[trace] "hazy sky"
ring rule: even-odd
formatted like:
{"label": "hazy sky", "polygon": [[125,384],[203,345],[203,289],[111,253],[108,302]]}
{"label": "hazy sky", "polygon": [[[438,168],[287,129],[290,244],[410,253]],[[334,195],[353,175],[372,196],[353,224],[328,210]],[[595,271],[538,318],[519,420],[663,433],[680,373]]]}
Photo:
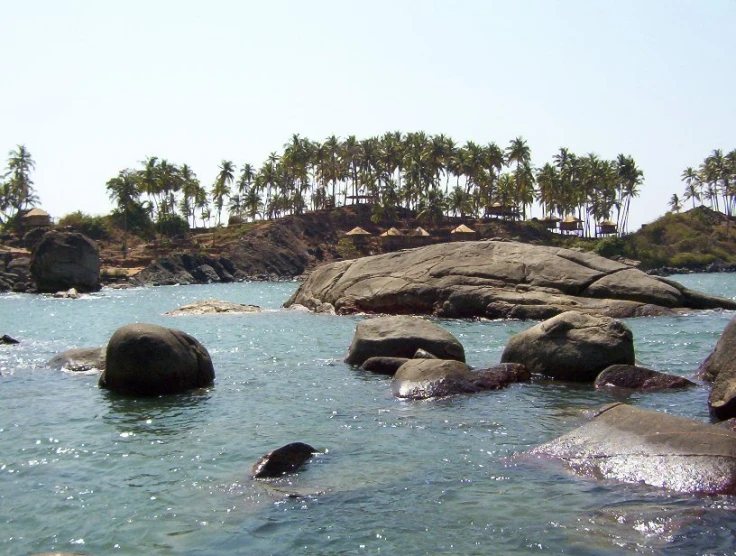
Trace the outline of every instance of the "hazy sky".
{"label": "hazy sky", "polygon": [[622,152],[633,156],[646,175],[641,195],[632,206],[632,229],[665,213],[671,193],[682,194],[681,173],[686,166],[697,166],[714,148],[736,149],[736,1],[453,0],[331,1],[68,1],[0,0],[0,168],[5,166],[6,152],[24,143],[36,160],[35,185],[43,207],[56,218],[78,209],[94,215],[110,212],[104,183],[123,169],[153,155],[191,166],[208,188],[222,159],[260,165],[270,151],[280,151],[293,133],[320,141],[330,135],[366,137],[394,130],[447,134],[459,143],[496,141],[503,148],[517,135],[527,139],[535,166],[542,166],[562,145],[579,154],[592,152],[609,159]]}

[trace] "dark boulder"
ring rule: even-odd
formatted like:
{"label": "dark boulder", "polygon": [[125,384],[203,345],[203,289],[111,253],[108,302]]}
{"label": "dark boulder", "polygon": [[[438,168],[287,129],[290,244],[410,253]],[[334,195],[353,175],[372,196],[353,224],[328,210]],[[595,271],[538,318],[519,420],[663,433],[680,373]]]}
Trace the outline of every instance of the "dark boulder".
{"label": "dark boulder", "polygon": [[612,387],[641,390],[655,390],[696,386],[693,382],[683,377],[671,375],[636,365],[627,365],[619,364],[608,367],[597,376],[594,383],[596,389]]}
{"label": "dark boulder", "polygon": [[458,361],[431,359],[412,359],[400,367],[393,377],[392,390],[395,396],[403,398],[416,399],[423,399],[501,389],[513,383],[530,380],[530,373],[523,365],[513,364],[502,364],[492,368],[477,371],[473,371],[466,365]]}
{"label": "dark boulder", "polygon": [[305,443],[299,442],[294,442],[271,451],[260,458],[254,465],[252,469],[252,474],[254,478],[275,478],[297,470],[312,457],[313,454],[318,452],[313,447]]}
{"label": "dark boulder", "polygon": [[713,383],[708,402],[710,412],[712,416],[720,420],[736,417],[736,316],[727,325],[719,339],[713,351],[701,364],[698,370],[699,378]]}
{"label": "dark boulder", "polygon": [[599,373],[614,364],[634,365],[635,357],[632,332],[625,324],[608,317],[588,315],[574,311],[568,311],[536,325],[513,336],[507,344],[501,358],[501,362],[510,362],[524,364],[531,373],[544,375],[560,380],[576,382],[593,382]]}
{"label": "dark boulder", "polygon": [[388,357],[379,356],[375,357],[370,357],[361,364],[360,369],[371,372],[393,376],[400,367],[406,362],[410,360],[409,358],[395,357]]}
{"label": "dark boulder", "polygon": [[[137,284],[157,286],[166,285],[180,285],[233,282],[236,278],[233,274],[233,263],[224,257],[216,258],[200,254],[188,253],[179,253],[164,257],[152,263],[133,278]],[[237,279],[245,278],[236,271]]]}
{"label": "dark boulder", "polygon": [[412,358],[420,348],[441,359],[450,359],[465,362],[464,348],[452,334],[438,325],[424,319],[404,316],[391,316],[364,320],[358,324],[346,359],[347,363],[358,366],[371,357],[380,356],[401,357]]}
{"label": "dark boulder", "polygon": [[83,348],[71,349],[56,355],[47,362],[47,366],[54,369],[66,369],[74,371],[85,371],[93,369],[104,370],[105,364],[106,346],[101,347]]}
{"label": "dark boulder", "polygon": [[8,335],[3,335],[0,339],[0,344],[4,344],[8,345],[19,344],[20,342],[14,338]]}
{"label": "dark boulder", "polygon": [[99,252],[94,242],[82,234],[56,231],[50,231],[36,244],[32,253],[30,270],[38,292],[45,293],[51,293],[68,290],[74,288],[81,292],[91,292],[100,290],[100,261]]}
{"label": "dark boulder", "polygon": [[151,396],[180,393],[188,390],[210,386],[214,382],[215,374],[209,354],[202,344],[188,334],[182,331],[149,324],[131,324],[119,328],[110,339],[106,352],[106,367],[100,379],[100,386],[125,395],[140,396]]}
{"label": "dark boulder", "polygon": [[629,483],[640,483],[686,493],[725,494],[736,494],[736,432],[725,428],[682,417],[646,410],[623,404],[612,404],[603,408],[590,422],[552,441],[533,449],[530,453],[562,460],[575,472],[587,477],[611,479]]}

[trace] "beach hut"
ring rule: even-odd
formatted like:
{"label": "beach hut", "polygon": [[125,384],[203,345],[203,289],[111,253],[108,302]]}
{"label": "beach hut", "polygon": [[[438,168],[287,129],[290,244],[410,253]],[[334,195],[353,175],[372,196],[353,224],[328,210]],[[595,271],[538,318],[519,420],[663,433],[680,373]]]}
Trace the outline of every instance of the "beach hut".
{"label": "beach hut", "polygon": [[560,220],[559,218],[552,216],[548,216],[539,220],[544,226],[546,228],[552,230],[556,229]]}
{"label": "beach hut", "polygon": [[424,245],[428,244],[431,240],[430,234],[426,230],[421,227],[418,227],[410,231],[407,235],[409,239],[409,243],[413,245]]}
{"label": "beach hut", "polygon": [[451,231],[452,239],[454,241],[461,241],[472,240],[476,239],[476,232],[467,226],[462,224],[457,227]]}
{"label": "beach hut", "polygon": [[614,235],[617,234],[617,224],[609,220],[605,220],[598,223],[597,228],[597,235],[602,236]]}
{"label": "beach hut", "polygon": [[513,205],[500,203],[499,201],[485,207],[485,217],[505,218],[518,219],[519,217],[519,212],[517,207]]}
{"label": "beach hut", "polygon": [[371,235],[369,232],[358,226],[355,227],[344,235],[352,241],[354,245],[365,244]]}
{"label": "beach hut", "polygon": [[51,225],[51,219],[49,214],[40,208],[33,208],[26,213],[22,218],[22,224],[24,228],[28,229],[40,227],[47,227]]}
{"label": "beach hut", "polygon": [[569,233],[572,232],[578,232],[582,230],[583,221],[573,216],[569,216],[564,219],[559,223],[559,227],[561,231]]}
{"label": "beach hut", "polygon": [[388,249],[393,249],[403,247],[406,241],[406,236],[400,231],[396,227],[392,227],[380,234],[379,238],[386,247]]}

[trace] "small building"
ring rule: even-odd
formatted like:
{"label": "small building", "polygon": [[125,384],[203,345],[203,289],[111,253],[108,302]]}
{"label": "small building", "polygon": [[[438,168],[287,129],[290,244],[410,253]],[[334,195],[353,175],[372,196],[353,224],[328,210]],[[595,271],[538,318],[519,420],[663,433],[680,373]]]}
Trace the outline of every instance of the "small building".
{"label": "small building", "polygon": [[406,242],[406,236],[400,231],[396,227],[392,227],[380,234],[379,238],[386,247],[388,249],[393,249],[403,247]]}
{"label": "small building", "polygon": [[355,245],[367,243],[368,238],[372,237],[372,234],[364,229],[358,226],[349,231],[345,233],[345,237],[349,238]]}
{"label": "small building", "polygon": [[609,220],[605,220],[598,223],[596,231],[597,235],[602,236],[614,235],[617,234],[617,224]]}
{"label": "small building", "polygon": [[476,239],[477,233],[466,225],[461,224],[450,232],[452,236],[452,241],[463,241],[472,240]]}
{"label": "small building", "polygon": [[560,219],[551,215],[539,220],[545,228],[552,230],[557,229]]}
{"label": "small building", "polygon": [[519,211],[517,207],[513,205],[500,203],[501,202],[496,202],[485,207],[485,215],[483,216],[489,217],[491,216],[496,218],[513,219],[519,219]]}
{"label": "small building", "polygon": [[42,227],[47,227],[51,225],[51,219],[49,214],[43,210],[37,207],[30,210],[21,217],[22,226],[27,229]]}
{"label": "small building", "polygon": [[426,230],[421,227],[414,228],[416,229],[410,231],[407,235],[410,244],[415,246],[426,245],[431,242],[431,238],[430,234]]}
{"label": "small building", "polygon": [[576,233],[582,231],[583,221],[573,216],[569,216],[562,220],[559,224],[560,231],[569,233],[573,232]]}

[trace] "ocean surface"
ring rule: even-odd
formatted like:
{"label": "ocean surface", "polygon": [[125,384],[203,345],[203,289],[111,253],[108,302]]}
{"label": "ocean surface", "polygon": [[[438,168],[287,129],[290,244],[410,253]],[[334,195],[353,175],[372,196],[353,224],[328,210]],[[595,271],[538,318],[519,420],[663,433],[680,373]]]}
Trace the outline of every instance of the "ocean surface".
{"label": "ocean surface", "polygon": [[[703,385],[685,392],[637,393],[622,397],[581,386],[548,382],[516,385],[504,391],[417,402],[393,398],[388,378],[357,371],[342,362],[360,317],[315,316],[279,308],[298,285],[294,283],[248,283],[103,291],[76,301],[21,294],[0,294],[0,332],[21,340],[21,345],[0,347],[0,554],[21,555],[54,550],[90,554],[464,554],[734,554],[735,497],[688,496],[643,486],[579,478],[555,463],[524,456],[524,452],[583,423],[585,411],[616,400],[707,421],[707,390]],[[69,348],[104,345],[117,327],[133,322],[148,322],[185,330],[201,341],[212,356],[217,377],[214,388],[192,394],[140,400],[122,398],[97,388],[98,373],[72,373],[44,368],[48,358]],[[708,311],[681,316],[627,320],[634,333],[637,358],[644,365],[691,378],[734,312]],[[463,342],[471,366],[482,367],[498,363],[507,338],[534,322],[439,320]],[[263,453],[292,441],[305,441],[322,451],[298,474],[271,483],[250,480],[250,467]],[[259,305],[267,310],[259,314],[171,317],[163,314],[190,302],[211,298]],[[673,276],[691,288],[736,299],[736,274]]]}

